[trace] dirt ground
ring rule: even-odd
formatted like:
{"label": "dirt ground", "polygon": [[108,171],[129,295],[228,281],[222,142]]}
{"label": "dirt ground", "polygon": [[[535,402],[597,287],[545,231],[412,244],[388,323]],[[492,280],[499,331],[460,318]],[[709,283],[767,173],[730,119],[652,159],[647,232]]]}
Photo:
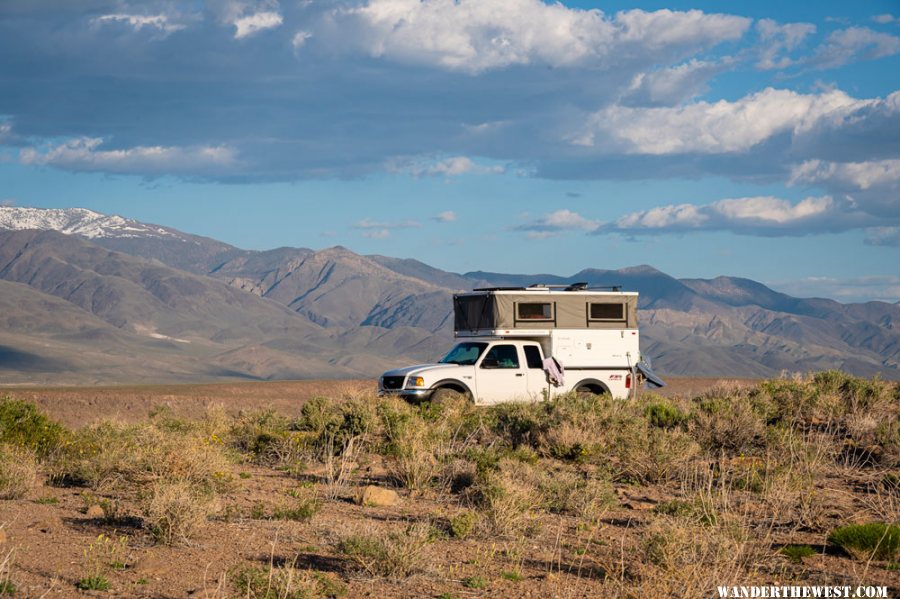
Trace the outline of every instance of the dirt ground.
{"label": "dirt ground", "polygon": [[[272,510],[303,483],[302,479],[269,467],[235,463],[232,472],[236,485],[220,497],[218,514],[189,544],[171,547],[154,543],[140,527],[138,497],[123,500],[116,518],[94,517],[85,512],[93,504],[114,498],[86,492],[85,488],[50,486],[45,475],[24,499],[0,502],[0,556],[16,585],[15,597],[189,597],[220,598],[241,596],[225,578],[247,564],[265,568],[289,565],[335,582],[350,597],[602,597],[611,590],[601,583],[611,574],[626,580],[625,557],[638,550],[656,506],[679,495],[677,487],[615,484],[618,506],[608,511],[596,526],[586,526],[575,517],[560,515],[544,518],[537,534],[525,538],[463,539],[446,538],[429,546],[427,566],[407,580],[396,581],[360,575],[335,548],[337,539],[348,532],[427,521],[439,529],[463,507],[457,498],[427,491],[416,496],[402,490],[399,504],[389,507],[364,507],[352,502],[355,490],[325,502],[320,512],[307,522],[258,518],[253,511]],[[155,408],[166,406],[178,417],[200,418],[210,404],[221,404],[230,413],[271,408],[290,417],[298,414],[303,403],[313,397],[350,395],[372,389],[374,381],[296,381],[265,383],[116,387],[0,389],[0,394],[35,402],[46,414],[73,429],[101,419],[144,422]],[[895,594],[900,586],[899,573],[853,563],[825,548],[821,535],[794,530],[791,534],[772,532],[772,563],[761,567],[757,584],[779,584],[801,579],[806,584],[865,584],[889,586]],[[121,556],[124,568],[107,574],[112,587],[107,591],[79,591],[75,586],[90,568],[91,546],[100,536],[128,538]],[[385,466],[377,454],[361,460],[354,490],[366,484],[385,484]],[[666,395],[694,395],[722,382],[717,379],[671,379]],[[776,555],[778,546],[788,543],[809,543],[818,553],[798,566]],[[864,480],[838,480],[838,487],[847,489],[841,511],[861,509],[860,498],[851,491]],[[753,381],[727,381],[731,386],[749,386]],[[0,582],[5,570],[0,562]]]}

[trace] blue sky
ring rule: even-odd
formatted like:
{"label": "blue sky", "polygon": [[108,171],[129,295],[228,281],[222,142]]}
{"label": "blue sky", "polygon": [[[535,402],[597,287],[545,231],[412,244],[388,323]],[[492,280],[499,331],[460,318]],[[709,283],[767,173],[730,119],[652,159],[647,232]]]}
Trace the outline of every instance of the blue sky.
{"label": "blue sky", "polygon": [[677,277],[745,276],[796,295],[900,301],[900,2],[585,2],[545,3],[538,0],[205,0],[6,0],[0,4],[0,203],[40,207],[84,207],[175,227],[249,248],[346,246],[356,252],[416,258],[443,269],[568,274],[578,270],[649,264]]}

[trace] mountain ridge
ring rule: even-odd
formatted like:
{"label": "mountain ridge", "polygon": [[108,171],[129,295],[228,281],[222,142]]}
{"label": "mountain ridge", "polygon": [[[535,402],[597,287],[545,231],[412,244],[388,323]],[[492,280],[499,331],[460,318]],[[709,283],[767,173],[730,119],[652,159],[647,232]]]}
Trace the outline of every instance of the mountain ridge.
{"label": "mountain ridge", "polygon": [[[41,310],[14,309],[16,302],[4,303],[14,315],[0,321],[0,379],[29,380],[36,372],[20,367],[28,361],[46,366],[46,378],[66,381],[87,372],[91,381],[111,375],[101,356],[119,354],[122,372],[143,379],[188,380],[192,377],[257,378],[371,376],[395,364],[434,359],[452,343],[451,294],[476,287],[585,282],[600,286],[620,285],[639,292],[643,352],[653,357],[656,368],[669,374],[713,376],[772,376],[782,372],[842,368],[857,374],[900,378],[900,303],[874,302],[844,304],[824,298],[793,298],[747,278],[722,276],[711,279],[678,279],[645,264],[616,270],[588,268],[568,276],[548,274],[534,275],[474,271],[457,275],[412,259],[360,255],[340,246],[319,250],[285,247],[264,251],[243,250],[219,241],[166,228],[76,209],[68,221],[55,212],[40,219],[39,209],[1,209],[0,232],[0,292],[34,305],[66,306],[65,312],[84,329],[63,339],[63,326],[48,307],[41,329]],[[86,356],[67,365],[66,358],[82,343]],[[139,365],[141,354],[155,357],[156,369]],[[30,332],[13,322],[16,313],[33,326]],[[36,223],[66,229],[21,230]],[[24,210],[20,222],[10,222],[15,210]],[[47,342],[44,356],[38,339]]]}

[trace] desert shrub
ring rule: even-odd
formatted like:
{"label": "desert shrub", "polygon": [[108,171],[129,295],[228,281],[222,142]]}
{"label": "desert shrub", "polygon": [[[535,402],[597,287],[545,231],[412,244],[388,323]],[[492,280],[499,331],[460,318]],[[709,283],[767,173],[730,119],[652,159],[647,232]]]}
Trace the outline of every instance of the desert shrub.
{"label": "desert shrub", "polygon": [[652,426],[667,429],[673,429],[682,426],[688,419],[687,415],[676,405],[671,402],[664,399],[659,399],[647,404],[644,410],[644,415]]}
{"label": "desert shrub", "polygon": [[37,466],[33,452],[27,448],[3,443],[5,444],[0,444],[0,500],[21,499],[33,488],[37,478]]}
{"label": "desert shrub", "polygon": [[431,542],[430,527],[422,524],[412,524],[402,530],[396,531],[351,534],[342,538],[338,545],[339,552],[349,558],[362,570],[372,576],[396,579],[405,578],[416,572],[428,559],[428,547]]}
{"label": "desert shrub", "polygon": [[896,466],[900,465],[900,419],[896,418],[892,418],[881,423],[877,426],[874,432],[875,441],[880,448],[880,461],[886,465],[891,466]]}
{"label": "desert shrub", "polygon": [[543,503],[550,512],[567,514],[593,521],[597,519],[610,508],[616,505],[617,501],[612,484],[608,481],[565,471],[559,471],[546,474],[539,483],[539,490],[542,496]]}
{"label": "desert shrub", "polygon": [[651,484],[673,479],[688,466],[701,450],[696,442],[687,434],[679,430],[669,430],[646,426],[646,422],[636,420],[619,425],[612,433],[612,439],[608,448],[604,450],[616,459],[610,466],[619,477],[637,482]]}
{"label": "desert shrub", "polygon": [[706,396],[697,401],[689,429],[692,435],[703,448],[709,452],[716,454],[723,451],[732,455],[747,453],[764,445],[765,435],[765,421],[763,416],[756,411],[750,401],[741,396],[719,397]]}
{"label": "desert shrub", "polygon": [[288,439],[290,423],[288,419],[272,410],[265,410],[240,414],[229,431],[230,444],[239,451],[247,455],[252,462],[269,465],[276,462],[275,455],[281,445]]}
{"label": "desert shrub", "polygon": [[312,489],[305,489],[298,492],[293,493],[292,501],[287,504],[279,506],[273,511],[272,518],[278,520],[309,521],[322,509],[322,502]]}
{"label": "desert shrub", "polygon": [[478,515],[474,512],[468,511],[464,511],[450,518],[450,532],[454,538],[463,539],[471,535],[475,528],[478,522]]}
{"label": "desert shrub", "polygon": [[144,502],[145,524],[155,539],[164,545],[172,545],[184,542],[191,538],[212,512],[214,496],[211,492],[183,480],[161,480],[154,481]]}
{"label": "desert shrub", "polygon": [[347,588],[340,581],[320,572],[313,572],[297,569],[294,565],[280,567],[271,565],[267,568],[249,566],[233,570],[230,575],[233,585],[242,597],[249,599],[310,599],[316,597],[343,597],[347,592]]}
{"label": "desert shrub", "polygon": [[780,553],[788,558],[792,562],[797,564],[802,563],[803,558],[812,557],[818,553],[810,545],[786,545],[780,549]]}
{"label": "desert shrub", "polygon": [[840,547],[855,557],[862,560],[874,559],[894,561],[900,554],[900,526],[876,522],[863,524],[842,526],[832,531],[828,536],[828,542]]}
{"label": "desert shrub", "polygon": [[39,458],[45,457],[52,451],[65,442],[67,432],[65,428],[50,419],[38,410],[34,404],[24,401],[11,399],[3,396],[0,400],[0,443],[4,443],[30,449],[36,453]]}
{"label": "desert shrub", "polygon": [[538,488],[538,477],[531,466],[514,460],[501,459],[496,468],[479,472],[475,483],[470,490],[472,499],[483,515],[482,521],[492,533],[503,535],[530,532],[536,523],[536,512],[543,506],[543,498]]}

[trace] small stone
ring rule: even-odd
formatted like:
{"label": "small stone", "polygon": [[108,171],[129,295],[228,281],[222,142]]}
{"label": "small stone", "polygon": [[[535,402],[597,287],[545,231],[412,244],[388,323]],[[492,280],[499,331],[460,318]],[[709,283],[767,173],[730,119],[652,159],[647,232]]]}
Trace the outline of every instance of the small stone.
{"label": "small stone", "polygon": [[92,519],[103,519],[105,516],[105,512],[101,506],[97,504],[95,504],[88,507],[86,514],[87,518]]}
{"label": "small stone", "polygon": [[359,498],[359,503],[364,506],[377,507],[381,507],[392,506],[398,503],[400,499],[398,494],[392,490],[370,485],[364,488]]}
{"label": "small stone", "polygon": [[8,537],[6,532],[2,530],[0,530],[0,545],[5,544],[7,541]]}

